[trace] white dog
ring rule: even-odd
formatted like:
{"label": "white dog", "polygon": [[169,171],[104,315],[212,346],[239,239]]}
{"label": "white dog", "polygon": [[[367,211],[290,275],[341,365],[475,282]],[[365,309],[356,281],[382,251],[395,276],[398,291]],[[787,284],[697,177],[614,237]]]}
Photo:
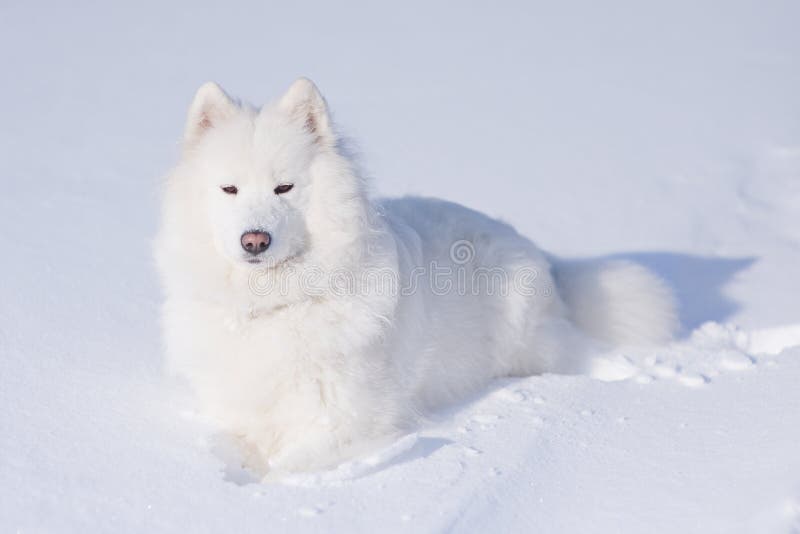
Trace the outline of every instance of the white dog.
{"label": "white dog", "polygon": [[376,201],[369,198],[363,180],[332,126],[326,103],[312,82],[300,78],[278,102],[258,110],[231,100],[215,83],[200,87],[188,113],[182,160],[166,179],[162,221],[155,249],[166,295],[163,317],[169,366],[189,380],[208,414],[245,445],[249,466],[269,475],[324,469],[408,430],[423,413],[481,390],[495,377],[576,370],[587,347],[668,340],[676,322],[672,296],[660,280],[640,266],[628,263],[578,264],[552,261],[512,228],[469,209],[445,201],[417,198]]}

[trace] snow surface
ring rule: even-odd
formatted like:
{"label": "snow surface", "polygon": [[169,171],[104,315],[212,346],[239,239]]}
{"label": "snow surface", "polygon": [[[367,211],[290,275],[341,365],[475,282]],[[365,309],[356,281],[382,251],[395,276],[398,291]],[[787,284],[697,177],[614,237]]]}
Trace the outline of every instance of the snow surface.
{"label": "snow surface", "polygon": [[[517,5],[402,3],[392,7],[352,3],[288,4],[40,3],[0,2],[1,127],[0,132],[0,530],[6,532],[237,532],[290,531],[408,532],[800,532],[800,221],[800,4],[794,1],[521,3]],[[159,297],[149,250],[157,215],[157,180],[174,161],[185,111],[195,89],[209,78],[257,104],[278,95],[299,75],[309,75],[323,88],[344,130],[357,139],[380,194],[420,193],[455,200],[508,220],[551,252],[571,256],[636,257],[669,278],[681,298],[684,334],[670,347],[600,354],[592,376],[542,376],[498,382],[483,395],[445,413],[391,447],[329,473],[299,476],[284,484],[261,484],[240,468],[231,446],[196,417],[187,391],[162,377],[157,312]]]}

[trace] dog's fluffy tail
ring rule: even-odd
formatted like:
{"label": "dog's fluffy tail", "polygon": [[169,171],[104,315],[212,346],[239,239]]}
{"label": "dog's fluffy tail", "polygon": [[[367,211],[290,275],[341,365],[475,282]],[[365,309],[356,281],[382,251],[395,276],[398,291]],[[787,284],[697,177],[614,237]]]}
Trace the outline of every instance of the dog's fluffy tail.
{"label": "dog's fluffy tail", "polygon": [[610,260],[606,261],[554,261],[554,273],[558,287],[572,320],[579,328],[592,337],[615,345],[663,343],[671,339],[678,327],[676,303],[673,293],[663,280],[642,266],[625,260]]}

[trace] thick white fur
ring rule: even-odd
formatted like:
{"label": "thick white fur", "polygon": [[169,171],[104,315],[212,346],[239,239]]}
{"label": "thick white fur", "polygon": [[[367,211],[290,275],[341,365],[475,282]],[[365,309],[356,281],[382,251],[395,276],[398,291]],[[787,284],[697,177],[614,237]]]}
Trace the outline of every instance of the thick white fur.
{"label": "thick white fur", "polygon": [[[409,429],[423,413],[481,390],[494,377],[576,369],[583,352],[595,343],[656,342],[668,338],[676,320],[671,295],[657,278],[636,264],[560,264],[557,271],[537,248],[509,226],[461,206],[433,199],[407,198],[379,202],[369,199],[362,179],[332,129],[326,103],[312,83],[302,78],[278,101],[259,110],[234,102],[214,83],[200,88],[188,114],[182,159],[166,180],[156,254],[165,292],[163,319],[169,368],[188,379],[206,411],[224,430],[241,439],[251,467],[269,475],[326,468]],[[268,231],[273,239],[260,264],[252,265],[239,243],[241,234],[252,229]],[[471,282],[487,272],[505,276],[507,290],[475,290]],[[430,274],[450,270],[451,290],[433,283]],[[278,196],[272,190],[281,183],[293,183],[292,191]],[[219,187],[235,184],[239,194],[227,195]],[[390,290],[387,275],[404,287]],[[313,292],[303,275],[314,272]],[[280,288],[261,283],[265,280],[282,280]],[[407,284],[417,276],[413,291]]]}

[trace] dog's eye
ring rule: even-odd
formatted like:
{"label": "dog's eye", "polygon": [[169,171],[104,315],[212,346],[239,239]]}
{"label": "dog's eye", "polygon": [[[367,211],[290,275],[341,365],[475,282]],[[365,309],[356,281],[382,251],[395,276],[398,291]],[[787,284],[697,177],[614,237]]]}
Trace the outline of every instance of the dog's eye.
{"label": "dog's eye", "polygon": [[238,193],[238,189],[236,186],[232,185],[228,185],[226,186],[221,186],[222,191],[228,194],[234,195]]}
{"label": "dog's eye", "polygon": [[274,193],[277,195],[283,194],[289,191],[293,188],[293,184],[280,184],[282,185],[278,185],[274,190]]}

